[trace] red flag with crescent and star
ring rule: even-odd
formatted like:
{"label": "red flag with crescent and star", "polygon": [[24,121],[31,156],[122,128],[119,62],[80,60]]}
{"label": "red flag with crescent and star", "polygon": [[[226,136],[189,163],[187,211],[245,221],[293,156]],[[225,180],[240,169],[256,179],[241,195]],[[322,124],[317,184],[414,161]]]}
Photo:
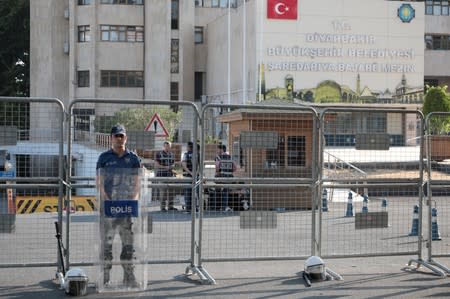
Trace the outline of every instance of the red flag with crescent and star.
{"label": "red flag with crescent and star", "polygon": [[267,18],[270,19],[283,19],[296,20],[297,18],[297,0],[267,0]]}

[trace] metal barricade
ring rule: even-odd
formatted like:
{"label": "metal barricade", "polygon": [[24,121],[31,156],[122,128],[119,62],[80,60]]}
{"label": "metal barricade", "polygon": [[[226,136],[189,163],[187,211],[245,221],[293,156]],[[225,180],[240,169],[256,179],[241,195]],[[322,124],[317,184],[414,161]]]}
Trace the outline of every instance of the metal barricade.
{"label": "metal barricade", "polygon": [[0,163],[2,168],[0,173],[0,267],[62,266],[55,237],[55,221],[60,229],[62,225],[62,219],[65,163],[64,144],[64,126],[65,110],[61,100],[52,98],[34,98],[0,97],[0,109],[2,117],[0,124]]}
{"label": "metal barricade", "polygon": [[300,259],[309,256],[312,250],[311,237],[315,228],[313,208],[317,201],[316,186],[318,169],[317,160],[317,114],[313,108],[292,104],[286,106],[264,103],[252,105],[231,105],[209,104],[203,107],[202,112],[203,127],[201,138],[201,160],[203,164],[199,170],[204,183],[200,185],[200,224],[199,265],[203,270],[202,263],[212,261],[240,261],[286,259]]}
{"label": "metal barricade", "polygon": [[321,182],[323,201],[327,203],[327,212],[320,210],[321,227],[319,239],[320,255],[326,257],[382,256],[403,255],[417,255],[418,259],[410,262],[415,262],[425,265],[440,275],[442,273],[424,261],[422,256],[423,238],[423,172],[424,168],[423,137],[423,114],[416,110],[362,108],[326,108],[321,115],[322,169]]}
{"label": "metal barricade", "polygon": [[[149,233],[148,263],[187,263],[192,267],[194,263],[195,225],[194,226],[195,214],[186,212],[184,202],[184,191],[198,183],[195,177],[183,177],[182,160],[188,142],[197,140],[197,132],[199,124],[198,111],[192,102],[183,102],[131,100],[79,99],[73,101],[69,107],[70,119],[68,146],[70,159],[71,187],[70,191],[72,206],[82,208],[73,210],[67,218],[69,225],[67,247],[68,247],[67,258],[70,265],[93,265],[98,258],[98,251],[94,248],[96,232],[95,217],[97,206],[95,195],[95,166],[99,155],[110,148],[111,128],[116,123],[124,124],[127,132],[127,147],[139,155],[144,166],[149,188],[144,199]],[[174,160],[172,166],[175,177],[159,177],[158,172],[157,157],[164,147],[163,143],[173,139],[178,141],[173,143],[170,152]],[[169,201],[163,210],[161,200],[163,194]],[[174,128],[180,128],[178,132],[174,132]],[[90,199],[94,200],[90,203],[85,203]]]}
{"label": "metal barricade", "polygon": [[449,203],[450,197],[450,167],[447,160],[450,159],[450,137],[449,133],[450,113],[446,112],[432,112],[426,116],[426,131],[427,178],[427,199],[428,197],[427,222],[428,231],[427,235],[428,261],[445,272],[450,273],[448,266],[444,265],[436,260],[436,258],[443,257],[449,257],[450,253],[446,244],[450,235],[449,228],[450,207]]}
{"label": "metal barricade", "polygon": [[[320,115],[310,106],[266,102],[253,105],[206,104],[200,113],[192,102],[129,100],[79,99],[71,102],[66,119],[64,105],[57,99],[0,97],[0,109],[4,110],[5,120],[0,125],[0,161],[4,168],[0,172],[0,237],[1,241],[0,267],[56,265],[61,269],[63,256],[67,266],[98,264],[99,253],[95,246],[98,234],[95,166],[99,155],[110,147],[110,129],[116,122],[127,126],[128,146],[140,156],[145,167],[144,175],[149,187],[144,196],[147,228],[149,235],[148,263],[188,263],[186,274],[196,273],[203,282],[214,283],[214,279],[203,267],[203,262],[302,259],[313,254],[326,258],[405,255],[418,255],[409,262],[425,266],[442,277],[449,269],[434,259],[448,256],[445,245],[447,236],[448,168],[442,153],[435,156],[434,149],[447,149],[448,135],[436,136],[432,126],[440,122],[448,123],[449,113],[431,113],[425,121],[421,112],[414,110],[359,108],[324,108]],[[177,140],[172,146],[174,177],[158,175],[158,161],[165,140]],[[193,142],[192,163],[192,176],[183,176],[182,160],[189,142]],[[54,221],[63,232],[66,255],[59,255],[54,229]],[[192,198],[190,212],[185,201],[188,195]],[[423,257],[423,246],[428,247],[428,258]],[[424,122],[429,133],[424,139]],[[169,200],[163,208],[162,196]]]}

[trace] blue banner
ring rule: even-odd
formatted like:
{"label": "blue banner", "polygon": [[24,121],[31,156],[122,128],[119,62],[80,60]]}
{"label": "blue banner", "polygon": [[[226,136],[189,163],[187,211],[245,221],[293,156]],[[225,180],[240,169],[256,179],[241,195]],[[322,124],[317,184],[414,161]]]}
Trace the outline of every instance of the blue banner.
{"label": "blue banner", "polygon": [[104,200],[105,217],[111,218],[132,217],[138,217],[138,201],[136,200],[106,200],[105,202]]}

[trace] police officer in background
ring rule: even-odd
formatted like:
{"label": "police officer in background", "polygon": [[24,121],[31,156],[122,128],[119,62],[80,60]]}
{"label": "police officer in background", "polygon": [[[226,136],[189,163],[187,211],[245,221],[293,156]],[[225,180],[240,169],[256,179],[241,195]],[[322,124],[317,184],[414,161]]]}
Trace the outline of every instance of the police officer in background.
{"label": "police officer in background", "polygon": [[[174,174],[173,170],[175,161],[174,154],[170,151],[171,147],[171,143],[166,140],[163,144],[163,150],[157,153],[155,159],[156,173],[156,177],[173,177]],[[160,207],[162,212],[178,210],[174,206],[174,196],[173,191],[168,188],[161,188],[159,191]],[[167,209],[165,208],[167,203]]]}
{"label": "police officer in background", "polygon": [[[193,177],[193,142],[188,142],[187,147],[187,152],[184,153],[182,159],[183,176],[186,177]],[[190,187],[186,187],[184,191],[184,195],[186,211],[189,212],[191,211],[192,203],[192,188]],[[199,155],[199,145],[197,145],[197,169],[198,171],[199,160],[200,162]],[[195,205],[196,207],[197,203],[195,200]]]}
{"label": "police officer in background", "polygon": [[[226,151],[226,145],[220,143],[217,147],[217,154],[215,160],[215,177],[233,177],[233,174],[236,170],[236,165],[232,159],[231,155]],[[229,192],[229,188],[221,188],[219,191],[221,199],[221,209],[224,211],[233,211],[228,205]],[[216,188],[216,197],[218,190]]]}
{"label": "police officer in background", "polygon": [[[98,159],[96,167],[98,175],[97,178],[97,183],[102,201],[109,200],[121,200],[125,199],[134,200],[139,200],[139,183],[138,176],[139,170],[142,166],[138,156],[126,148],[127,137],[125,127],[120,124],[115,124],[111,130],[111,149],[101,153]],[[118,230],[122,243],[122,248],[120,258],[121,261],[126,261],[122,263],[123,271],[123,282],[126,287],[138,287],[134,273],[134,266],[130,261],[135,258],[134,251],[134,238],[132,230],[133,223],[131,216],[117,218],[108,218],[102,217],[101,229],[102,231],[102,244],[103,258],[105,262],[104,267],[104,285],[110,284],[110,273],[112,266],[113,253],[112,250],[114,237],[117,230]],[[121,171],[121,169],[126,169],[126,171]]]}

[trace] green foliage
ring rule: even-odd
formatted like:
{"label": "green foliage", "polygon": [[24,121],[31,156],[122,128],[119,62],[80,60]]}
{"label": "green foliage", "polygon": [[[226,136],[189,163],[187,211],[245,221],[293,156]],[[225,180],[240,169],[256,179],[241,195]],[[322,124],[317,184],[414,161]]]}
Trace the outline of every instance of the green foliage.
{"label": "green foliage", "polygon": [[114,116],[97,116],[95,120],[94,125],[97,131],[103,133],[109,133],[112,126],[117,123],[125,125],[127,131],[144,131],[145,127],[150,120],[154,113],[158,113],[159,116],[169,134],[168,140],[172,140],[175,132],[181,120],[182,112],[181,110],[175,114],[169,107],[156,105],[149,108],[129,108],[123,109],[115,113]]}
{"label": "green foliage", "polygon": [[[428,87],[427,85],[427,90],[422,110],[426,118],[429,113],[436,112],[450,112],[450,96],[447,90],[447,86]],[[430,117],[430,127],[431,131],[435,134],[447,134],[450,130],[450,118],[443,116],[438,115]]]}
{"label": "green foliage", "polygon": [[207,136],[206,136],[205,140],[205,144],[219,144],[220,140],[216,137],[213,137],[209,135]]}
{"label": "green foliage", "polygon": [[0,96],[29,96],[29,54],[30,34],[29,19],[30,0],[0,0],[0,39],[2,42],[0,49]]}

